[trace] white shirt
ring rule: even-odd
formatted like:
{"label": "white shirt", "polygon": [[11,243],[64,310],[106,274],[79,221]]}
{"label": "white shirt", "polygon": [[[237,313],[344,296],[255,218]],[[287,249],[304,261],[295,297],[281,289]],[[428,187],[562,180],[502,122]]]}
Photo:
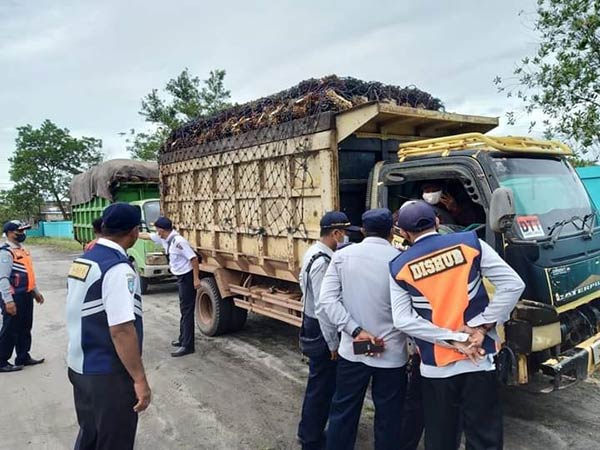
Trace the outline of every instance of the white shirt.
{"label": "white shirt", "polygon": [[[339,353],[344,359],[354,362],[361,362],[371,367],[388,368],[395,368],[404,366],[408,360],[406,335],[394,327],[390,298],[389,279],[389,262],[400,253],[387,240],[376,237],[367,237],[361,243],[351,245],[335,252],[322,284],[320,296],[316,306],[317,317],[329,320],[342,333]],[[352,332],[359,326],[375,336],[384,339],[385,351],[377,358],[354,354]]]}
{"label": "white shirt", "polygon": [[152,241],[162,245],[169,258],[169,264],[171,272],[175,275],[178,276],[186,274],[192,270],[191,259],[198,257],[186,239],[173,230],[166,239],[162,239],[158,234],[154,233],[150,234]]}
{"label": "white shirt", "polygon": [[[120,263],[112,267],[105,273],[102,283],[103,302],[109,326],[113,326],[134,321],[136,312],[141,316],[142,314],[141,301],[135,299],[135,293],[140,291],[139,277],[130,265],[125,263]],[[118,244],[110,240],[101,237],[96,243],[117,250],[126,256],[125,250]],[[134,288],[132,293],[129,285],[134,282]]]}
{"label": "white shirt", "polygon": [[[323,315],[317,318],[315,310],[320,294],[321,286],[330,260],[334,253],[328,246],[319,241],[308,249],[304,255],[301,269],[299,275],[299,284],[303,294],[304,314],[308,317],[318,319],[321,331],[330,351],[337,351],[339,344],[339,339],[336,327]],[[320,252],[329,256],[329,259],[322,256],[314,260],[307,278],[306,270],[309,263],[313,256]],[[310,289],[308,289],[308,280],[310,280]]]}
{"label": "white shirt", "polygon": [[[508,320],[513,309],[524,289],[525,285],[516,272],[485,242],[480,240],[482,250],[481,255],[481,274],[493,284],[496,290],[488,305],[483,312],[466,323],[470,327],[477,327],[484,324],[496,323],[501,324]],[[413,309],[411,296],[389,275],[389,282],[394,325],[410,336],[435,344],[447,346],[446,340],[466,341],[469,336],[464,333],[458,333],[452,330],[442,328],[423,318]],[[442,367],[421,364],[421,375],[428,378],[447,378],[464,373],[495,370],[494,354],[489,354],[476,365],[469,360],[461,360]],[[487,334],[498,342],[497,333],[493,330]],[[418,238],[415,243],[422,239],[435,233],[429,233]]]}

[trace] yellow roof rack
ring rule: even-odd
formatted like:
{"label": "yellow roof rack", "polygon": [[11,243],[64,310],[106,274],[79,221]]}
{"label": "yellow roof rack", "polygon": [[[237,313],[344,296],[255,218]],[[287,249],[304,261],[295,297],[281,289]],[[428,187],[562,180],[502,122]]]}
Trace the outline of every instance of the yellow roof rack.
{"label": "yellow roof rack", "polygon": [[480,133],[468,133],[457,135],[421,140],[400,144],[398,154],[399,160],[401,161],[410,156],[424,156],[439,153],[443,156],[448,156],[450,152],[471,149],[483,151],[490,151],[521,152],[547,154],[555,154],[568,156],[573,154],[572,150],[566,145],[557,141],[538,140],[526,137],[495,137],[484,135]]}

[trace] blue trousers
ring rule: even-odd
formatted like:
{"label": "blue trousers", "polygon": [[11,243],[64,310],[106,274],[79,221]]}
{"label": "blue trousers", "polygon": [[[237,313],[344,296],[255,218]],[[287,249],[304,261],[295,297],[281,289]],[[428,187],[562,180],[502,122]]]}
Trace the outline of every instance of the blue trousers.
{"label": "blue trousers", "polygon": [[33,312],[34,308],[33,299],[32,292],[12,295],[17,309],[17,314],[13,316],[6,314],[2,302],[3,317],[2,326],[0,330],[0,367],[6,366],[14,351],[16,350],[15,365],[19,365],[24,363],[30,359],[29,351],[31,350],[32,340],[31,333],[33,321]]}
{"label": "blue trousers", "polygon": [[350,450],[354,448],[358,425],[367,388],[370,381],[372,385],[371,392],[375,408],[374,429],[374,450],[394,450],[398,449],[402,440],[402,423],[405,393],[407,381],[405,367],[395,368],[379,368],[368,366],[362,363],[348,361],[342,358],[338,363],[336,391],[332,402],[327,437],[327,450]]}
{"label": "blue trousers", "polygon": [[325,437],[324,432],[329,414],[331,402],[336,388],[336,375],[337,361],[331,361],[329,353],[323,353],[322,356],[309,358],[309,373],[307,385],[303,403],[301,419],[298,430],[298,437],[302,445],[303,450],[321,450],[324,446]]}

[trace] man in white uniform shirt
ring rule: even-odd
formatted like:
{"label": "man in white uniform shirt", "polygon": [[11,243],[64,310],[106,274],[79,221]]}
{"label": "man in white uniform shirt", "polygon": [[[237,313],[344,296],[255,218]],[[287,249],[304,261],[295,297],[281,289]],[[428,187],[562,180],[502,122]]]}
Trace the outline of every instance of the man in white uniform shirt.
{"label": "man in white uniform shirt", "polygon": [[[386,209],[375,209],[363,213],[362,225],[365,238],[361,243],[348,246],[334,253],[321,286],[320,296],[316,306],[317,317],[326,319],[341,332],[336,388],[330,411],[327,450],[353,449],[365,394],[370,382],[375,411],[374,431],[375,439],[375,450],[397,450],[407,438],[403,435],[402,421],[406,383],[406,366],[408,359],[406,335],[394,327],[390,299],[388,265],[399,253],[390,243],[392,236],[392,213]],[[355,353],[353,344],[358,341],[369,341],[374,344],[383,346],[383,352],[377,357]]]}
{"label": "man in white uniform shirt", "polygon": [[195,352],[194,329],[194,317],[196,297],[196,290],[200,287],[199,266],[198,257],[186,239],[173,229],[172,221],[165,217],[159,217],[154,224],[157,233],[140,233],[140,238],[153,241],[162,245],[167,255],[171,272],[177,277],[181,315],[179,336],[177,340],[172,341],[172,345],[178,348],[170,354],[176,358]]}

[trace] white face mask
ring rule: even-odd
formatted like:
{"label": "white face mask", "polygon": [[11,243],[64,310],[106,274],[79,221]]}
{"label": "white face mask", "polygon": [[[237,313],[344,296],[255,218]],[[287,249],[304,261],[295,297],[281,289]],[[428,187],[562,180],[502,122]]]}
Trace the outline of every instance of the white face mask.
{"label": "white face mask", "polygon": [[442,196],[442,192],[440,189],[440,191],[425,193],[422,194],[422,197],[425,202],[431,205],[435,205],[440,202],[441,196]]}
{"label": "white face mask", "polygon": [[342,246],[343,244],[347,244],[349,241],[349,237],[348,235],[344,235],[342,242]]}

